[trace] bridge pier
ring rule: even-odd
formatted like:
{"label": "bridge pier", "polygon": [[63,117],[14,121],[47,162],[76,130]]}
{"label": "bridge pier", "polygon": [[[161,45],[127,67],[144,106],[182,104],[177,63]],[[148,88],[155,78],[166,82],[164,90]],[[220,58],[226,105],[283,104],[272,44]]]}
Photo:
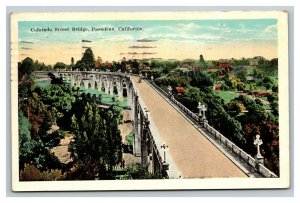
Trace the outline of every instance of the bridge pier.
{"label": "bridge pier", "polygon": [[88,89],[89,80],[83,80],[85,90],[86,89]]}
{"label": "bridge pier", "polygon": [[119,101],[123,101],[123,87],[119,84],[117,85],[118,97]]}
{"label": "bridge pier", "polygon": [[142,116],[141,118],[141,124],[140,129],[141,127],[141,134],[142,132],[141,136],[142,140],[141,138],[141,163],[142,167],[147,167],[148,165],[148,144],[147,142],[149,134],[148,136],[148,130],[145,122],[147,122]]}
{"label": "bridge pier", "polygon": [[140,130],[140,111],[138,107],[138,96],[136,96],[134,100],[133,108],[134,110],[134,118],[133,122],[134,134],[133,148],[133,152],[134,156],[141,156],[141,147]]}

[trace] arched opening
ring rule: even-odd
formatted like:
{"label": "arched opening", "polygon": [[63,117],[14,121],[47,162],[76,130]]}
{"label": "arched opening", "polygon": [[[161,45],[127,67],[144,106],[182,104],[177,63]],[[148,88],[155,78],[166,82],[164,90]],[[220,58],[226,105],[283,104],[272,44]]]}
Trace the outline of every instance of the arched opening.
{"label": "arched opening", "polygon": [[123,91],[123,95],[122,93],[123,97],[127,97],[128,92],[127,91],[127,87],[125,83],[123,83],[123,89],[122,87]]}
{"label": "arched opening", "polygon": [[80,86],[84,87],[84,84],[83,80],[81,80],[80,85]]}
{"label": "arched opening", "polygon": [[113,94],[118,94],[118,91],[116,82],[114,80],[113,85]]}
{"label": "arched opening", "polygon": [[97,91],[98,89],[98,83],[96,81],[94,86]]}
{"label": "arched opening", "polygon": [[102,81],[101,84],[101,92],[105,92],[106,88],[105,90],[105,85],[106,81]]}
{"label": "arched opening", "polygon": [[92,87],[91,83],[88,83],[88,88],[91,89]]}

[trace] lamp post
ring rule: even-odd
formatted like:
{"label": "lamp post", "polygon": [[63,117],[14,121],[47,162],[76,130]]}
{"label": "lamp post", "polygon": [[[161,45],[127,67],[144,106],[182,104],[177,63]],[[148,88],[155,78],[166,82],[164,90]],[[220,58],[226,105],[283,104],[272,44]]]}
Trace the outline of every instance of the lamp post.
{"label": "lamp post", "polygon": [[199,110],[198,116],[201,117],[202,116],[201,112],[202,110],[202,106],[200,101],[198,104],[198,107],[197,107]]}
{"label": "lamp post", "polygon": [[168,93],[170,97],[172,94],[172,87],[170,86],[168,86],[167,90],[168,88]]}
{"label": "lamp post", "polygon": [[169,146],[165,144],[167,143],[163,143],[163,145],[161,145],[161,147],[163,150],[164,154],[164,158],[163,162],[166,163],[166,150],[168,147]]}
{"label": "lamp post", "polygon": [[207,108],[203,103],[202,110],[203,114],[202,118],[204,122],[207,121],[205,114],[206,110],[207,112]]}
{"label": "lamp post", "polygon": [[261,155],[260,150],[260,145],[264,144],[263,143],[261,138],[260,140],[260,135],[256,135],[256,139],[255,139],[253,144],[257,147],[257,156],[256,154],[255,158],[257,162],[257,164],[261,164],[259,163],[263,164],[263,158],[265,158]]}
{"label": "lamp post", "polygon": [[203,104],[202,106],[200,101],[198,104],[199,113],[198,115],[200,124],[204,124],[202,123],[207,122],[207,121],[205,114],[206,110],[207,112],[207,107]]}

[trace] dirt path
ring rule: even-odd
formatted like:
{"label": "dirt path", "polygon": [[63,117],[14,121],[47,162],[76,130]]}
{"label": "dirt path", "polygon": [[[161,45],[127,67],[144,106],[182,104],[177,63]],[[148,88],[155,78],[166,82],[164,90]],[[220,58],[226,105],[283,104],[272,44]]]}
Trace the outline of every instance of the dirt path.
{"label": "dirt path", "polygon": [[55,147],[54,146],[51,150],[51,152],[55,154],[54,155],[58,157],[58,158],[61,163],[65,163],[65,164],[73,160],[71,159],[70,155],[72,154],[69,152],[68,151],[68,146],[70,142],[73,138],[73,136],[72,134],[68,134],[64,137],[66,138],[61,139],[59,145]]}
{"label": "dirt path", "polygon": [[190,123],[153,89],[146,82],[138,83],[138,77],[133,77],[134,82],[139,91],[140,96],[145,104],[149,109],[151,113],[151,116],[162,138],[167,144],[169,147],[170,152],[178,168],[182,173],[183,177],[188,178],[217,177],[248,177],[240,169],[219,150],[207,139]]}

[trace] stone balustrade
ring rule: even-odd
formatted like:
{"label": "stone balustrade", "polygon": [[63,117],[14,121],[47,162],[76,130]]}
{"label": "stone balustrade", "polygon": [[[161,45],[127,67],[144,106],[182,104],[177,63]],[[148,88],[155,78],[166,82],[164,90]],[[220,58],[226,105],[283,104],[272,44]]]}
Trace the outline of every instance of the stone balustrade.
{"label": "stone balustrade", "polygon": [[[259,174],[260,174],[264,177],[271,178],[277,178],[278,176],[268,169],[262,164],[258,164],[256,160],[252,156],[248,154],[219,132],[211,126],[206,122],[203,122],[203,127],[211,138],[223,145],[227,150],[232,152],[238,157],[248,164],[248,165],[257,170]],[[163,95],[166,97],[174,104],[187,116],[195,123],[198,125],[199,120],[199,116],[191,111],[173,97],[166,92],[154,83],[148,81],[153,87]]]}

